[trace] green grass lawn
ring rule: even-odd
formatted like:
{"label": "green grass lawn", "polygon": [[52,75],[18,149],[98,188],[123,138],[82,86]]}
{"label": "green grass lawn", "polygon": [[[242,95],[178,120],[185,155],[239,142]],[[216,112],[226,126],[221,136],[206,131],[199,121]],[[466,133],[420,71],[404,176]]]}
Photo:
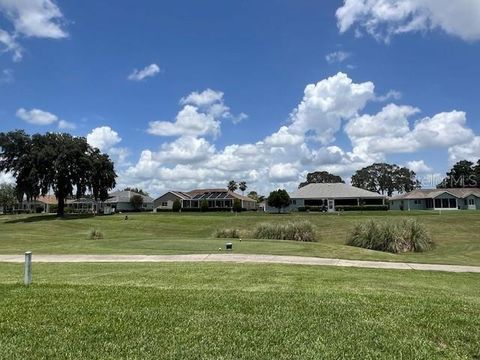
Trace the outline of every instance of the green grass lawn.
{"label": "green grass lawn", "polygon": [[22,264],[0,264],[0,359],[297,359],[478,359],[480,355],[480,291],[478,274],[462,274],[389,270],[353,269],[283,265],[186,264],[33,264],[34,284],[28,288],[21,286]]}
{"label": "green grass lawn", "polygon": [[[244,213],[237,216],[229,213],[187,213],[129,214],[129,220],[125,221],[123,215],[91,217],[73,216],[66,219],[58,219],[54,216],[34,215],[0,216],[0,254],[22,253],[27,250],[31,250],[35,253],[52,254],[177,254],[217,252],[226,240],[216,239],[212,236],[216,229],[225,227],[246,230],[252,229],[257,223],[266,222],[278,223],[298,219],[307,219],[315,225],[318,239],[317,243],[302,243],[287,241],[269,241],[242,239],[241,244],[238,240],[234,240],[234,251],[238,253],[249,253],[327,257],[351,259],[480,265],[480,212],[457,211],[439,214],[432,212],[345,213],[340,216],[311,213],[280,215],[253,213]],[[434,250],[425,253],[401,254],[397,255],[356,248],[345,245],[346,236],[356,222],[373,218],[378,220],[401,216],[413,216],[426,225],[437,245]],[[89,240],[88,236],[90,229],[97,229],[103,232],[104,240]]]}

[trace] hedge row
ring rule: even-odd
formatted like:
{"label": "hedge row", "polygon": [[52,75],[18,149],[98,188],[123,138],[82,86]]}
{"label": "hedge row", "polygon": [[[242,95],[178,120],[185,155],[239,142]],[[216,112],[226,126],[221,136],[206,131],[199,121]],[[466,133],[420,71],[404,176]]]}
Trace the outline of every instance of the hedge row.
{"label": "hedge row", "polygon": [[300,212],[304,212],[308,211],[315,212],[325,212],[327,211],[327,207],[321,206],[305,206],[303,207],[299,207],[298,210]]}
{"label": "hedge row", "polygon": [[[362,206],[346,205],[340,205],[335,207],[336,211],[385,211],[389,210],[388,205],[366,205]],[[308,212],[306,211],[315,212],[326,212],[328,207],[316,206],[304,206],[297,209],[300,212]]]}
{"label": "hedge row", "polygon": [[388,211],[390,206],[386,205],[365,205],[363,206],[336,206],[336,210],[339,211]]}

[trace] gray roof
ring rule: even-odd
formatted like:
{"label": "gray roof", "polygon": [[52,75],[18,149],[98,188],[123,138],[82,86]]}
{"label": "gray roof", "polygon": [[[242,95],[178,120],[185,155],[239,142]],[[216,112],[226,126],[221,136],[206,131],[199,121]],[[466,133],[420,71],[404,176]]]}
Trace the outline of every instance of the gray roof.
{"label": "gray roof", "polygon": [[391,198],[392,200],[425,199],[431,199],[435,198],[440,195],[447,193],[455,197],[460,198],[465,198],[471,195],[478,197],[480,197],[480,188],[440,188],[438,189],[418,189],[408,193],[395,196]]}
{"label": "gray roof", "polygon": [[143,198],[143,202],[146,203],[151,203],[154,201],[151,197],[140,194],[130,191],[116,191],[109,194],[109,199],[106,200],[105,203],[126,203],[131,201],[131,197],[135,195],[139,195]]}
{"label": "gray roof", "polygon": [[385,196],[356,187],[341,183],[311,183],[299,189],[295,192],[290,194],[290,197],[294,199],[320,199],[333,198],[337,199],[346,198],[385,198]]}

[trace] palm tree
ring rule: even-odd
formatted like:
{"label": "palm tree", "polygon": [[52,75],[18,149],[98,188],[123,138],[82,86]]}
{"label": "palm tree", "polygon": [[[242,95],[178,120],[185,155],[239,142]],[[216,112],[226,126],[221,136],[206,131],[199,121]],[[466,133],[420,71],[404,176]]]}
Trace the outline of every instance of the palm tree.
{"label": "palm tree", "polygon": [[247,189],[247,185],[245,181],[241,181],[239,184],[238,188],[242,191],[242,195],[244,195],[244,191]]}
{"label": "palm tree", "polygon": [[238,186],[236,182],[233,180],[229,181],[229,182],[227,186],[228,190],[232,192],[236,192],[234,191],[237,190]]}

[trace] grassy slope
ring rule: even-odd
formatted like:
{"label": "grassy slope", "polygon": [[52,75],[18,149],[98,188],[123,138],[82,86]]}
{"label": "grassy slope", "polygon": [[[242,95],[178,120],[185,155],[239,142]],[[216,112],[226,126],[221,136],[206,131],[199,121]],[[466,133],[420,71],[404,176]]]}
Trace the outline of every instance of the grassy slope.
{"label": "grassy slope", "polygon": [[[242,253],[284,254],[355,259],[480,265],[480,212],[467,212],[461,211],[441,214],[428,212],[399,213],[399,212],[332,215],[310,214],[273,215],[246,213],[236,216],[229,214],[173,214],[169,213],[149,214],[130,214],[130,219],[126,222],[123,215],[89,218],[81,217],[58,220],[53,216],[0,216],[0,254],[21,253],[26,250],[31,250],[37,253],[83,253],[150,254],[206,253],[217,251],[226,241],[212,238],[213,230],[223,227],[233,227],[245,230],[251,229],[258,222],[281,222],[305,217],[317,227],[319,242],[314,244],[283,241],[260,241],[252,240],[234,241],[235,252]],[[414,216],[427,226],[438,246],[432,252],[424,253],[394,255],[350,247],[344,245],[347,234],[355,222],[372,218],[384,218],[394,216]],[[87,240],[88,234],[93,227],[105,233],[104,240]]]}
{"label": "grassy slope", "polygon": [[278,265],[162,264],[34,264],[34,286],[26,288],[18,284],[22,271],[21,265],[0,264],[0,359],[117,359],[121,358],[154,359],[336,359],[412,358],[419,359],[467,359],[480,357],[480,292],[479,275],[360,269],[344,269]]}

